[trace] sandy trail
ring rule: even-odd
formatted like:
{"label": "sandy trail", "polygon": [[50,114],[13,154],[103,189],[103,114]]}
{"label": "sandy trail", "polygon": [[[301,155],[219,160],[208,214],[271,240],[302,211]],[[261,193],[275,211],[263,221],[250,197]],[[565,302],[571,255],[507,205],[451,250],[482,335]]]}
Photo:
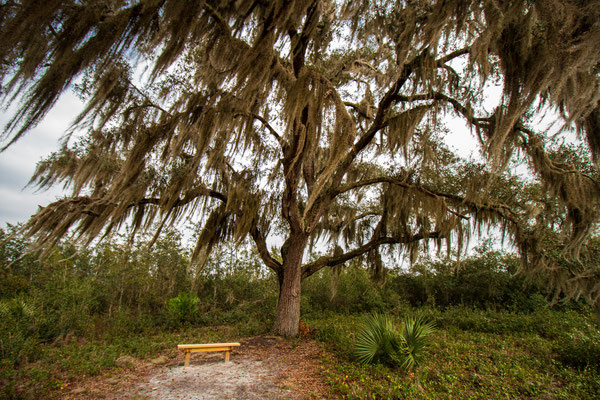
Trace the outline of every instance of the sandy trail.
{"label": "sandy trail", "polygon": [[276,399],[295,398],[294,394],[289,390],[285,390],[276,385],[279,374],[272,365],[265,361],[259,361],[247,359],[239,359],[226,363],[222,361],[207,362],[185,368],[180,366],[163,370],[138,386],[137,395],[142,398],[171,400],[186,399],[208,400],[213,399]]}
{"label": "sandy trail", "polygon": [[320,360],[324,351],[320,345],[313,341],[308,340],[299,342],[286,341],[275,337],[262,336],[240,340],[243,345],[233,351],[230,362],[223,362],[223,353],[195,353],[192,357],[190,367],[183,368],[183,352],[172,353],[167,365],[155,366],[148,362],[141,361],[128,370],[119,375],[97,377],[74,387],[62,397],[66,399],[99,399],[112,400],[121,399],[174,400],[195,399],[200,400],[223,399],[323,399],[328,398],[319,370]]}

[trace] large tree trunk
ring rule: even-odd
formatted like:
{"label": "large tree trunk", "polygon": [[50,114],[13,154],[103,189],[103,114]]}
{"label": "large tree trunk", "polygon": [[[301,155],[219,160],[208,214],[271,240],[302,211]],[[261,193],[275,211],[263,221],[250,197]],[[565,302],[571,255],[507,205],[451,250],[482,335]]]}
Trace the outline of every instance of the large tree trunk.
{"label": "large tree trunk", "polygon": [[289,238],[289,246],[285,250],[285,254],[282,254],[283,258],[283,273],[280,279],[280,289],[276,313],[276,317],[274,329],[274,334],[285,336],[297,336],[300,317],[300,310],[302,271],[301,272],[303,254],[307,241],[305,237],[299,236]]}

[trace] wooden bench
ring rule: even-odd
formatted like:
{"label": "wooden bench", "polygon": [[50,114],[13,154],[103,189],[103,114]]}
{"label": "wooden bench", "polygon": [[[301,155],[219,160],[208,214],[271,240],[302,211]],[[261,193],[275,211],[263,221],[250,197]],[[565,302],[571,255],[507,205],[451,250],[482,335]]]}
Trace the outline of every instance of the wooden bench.
{"label": "wooden bench", "polygon": [[234,347],[240,346],[240,343],[217,343],[215,344],[182,344],[178,345],[178,349],[185,351],[185,367],[188,367],[191,355],[191,353],[202,352],[225,351],[225,362],[229,361],[230,354]]}

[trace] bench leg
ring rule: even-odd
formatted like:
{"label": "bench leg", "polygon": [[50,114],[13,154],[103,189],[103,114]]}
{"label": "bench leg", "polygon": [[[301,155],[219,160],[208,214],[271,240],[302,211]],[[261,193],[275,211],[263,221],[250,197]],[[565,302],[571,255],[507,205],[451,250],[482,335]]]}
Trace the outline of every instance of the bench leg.
{"label": "bench leg", "polygon": [[191,354],[191,352],[190,351],[186,351],[185,359],[185,363],[184,365],[185,367],[189,367],[190,360]]}
{"label": "bench leg", "polygon": [[227,363],[230,359],[230,352],[229,350],[225,352],[225,360]]}

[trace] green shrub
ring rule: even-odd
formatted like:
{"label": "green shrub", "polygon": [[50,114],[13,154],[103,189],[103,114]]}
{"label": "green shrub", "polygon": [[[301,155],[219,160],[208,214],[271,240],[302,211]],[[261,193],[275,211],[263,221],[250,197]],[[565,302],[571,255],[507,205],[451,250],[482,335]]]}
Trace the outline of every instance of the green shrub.
{"label": "green shrub", "polygon": [[355,350],[355,354],[358,361],[363,364],[367,364],[382,363],[390,366],[394,366],[399,364],[401,348],[401,340],[393,325],[391,318],[383,314],[372,314],[364,317],[363,322],[363,326],[356,337]]}
{"label": "green shrub", "polygon": [[40,323],[43,323],[44,316],[39,309],[30,298],[23,296],[13,299],[0,301],[0,336],[0,359],[7,360],[11,365],[16,365],[34,358],[37,354],[37,333]]}
{"label": "green shrub", "polygon": [[370,314],[363,319],[363,327],[356,336],[355,353],[357,360],[363,364],[370,364],[379,363],[394,367],[399,367],[410,370],[419,366],[427,353],[429,337],[433,331],[433,325],[422,316],[404,318],[402,326],[399,333],[395,328],[391,317],[383,314]]}
{"label": "green shrub", "polygon": [[426,319],[422,314],[417,316],[408,316],[404,318],[402,327],[400,332],[401,344],[401,353],[402,367],[408,370],[414,369],[420,365],[428,351],[430,337],[434,330],[433,324]]}
{"label": "green shrub", "polygon": [[571,328],[564,335],[554,342],[554,351],[559,361],[566,365],[581,369],[591,368],[600,371],[600,332],[594,322],[587,320],[585,324],[581,324],[577,327],[571,324]]}
{"label": "green shrub", "polygon": [[543,282],[527,281],[524,276],[516,274],[520,260],[514,255],[492,251],[487,247],[483,246],[473,255],[462,260],[459,265],[452,259],[434,261],[430,260],[414,265],[410,273],[392,274],[390,286],[408,302],[413,306],[429,305],[444,308],[456,306],[466,306],[480,309],[509,310],[516,312],[534,312],[550,306],[557,309],[564,306],[551,305],[548,298],[551,294]]}
{"label": "green shrub", "polygon": [[583,337],[575,339],[561,341],[555,349],[557,355],[557,359],[566,365],[581,369],[592,368],[600,370],[600,339],[598,338]]}
{"label": "green shrub", "polygon": [[401,295],[388,283],[392,281],[374,282],[368,270],[358,265],[353,265],[338,271],[328,268],[320,271],[302,283],[302,293],[301,314],[308,318],[317,317],[324,311],[353,314],[375,312],[384,312],[397,306],[401,301]]}
{"label": "green shrub", "polygon": [[166,305],[167,311],[172,320],[178,323],[190,323],[197,317],[198,311],[198,305],[199,299],[196,295],[188,293],[180,293],[177,297],[167,300]]}
{"label": "green shrub", "polygon": [[535,333],[547,339],[560,339],[573,329],[582,329],[587,323],[586,318],[581,312],[569,311],[555,311],[547,308],[534,313],[498,312],[491,310],[481,310],[464,307],[451,307],[445,310],[429,309],[428,313],[440,328],[456,328],[466,331],[500,334],[523,333]]}
{"label": "green shrub", "polygon": [[354,359],[354,333],[362,326],[360,318],[356,316],[342,315],[337,315],[330,312],[326,312],[317,319],[307,321],[308,326],[315,331],[317,339],[332,346],[338,352],[343,355],[349,360]]}

